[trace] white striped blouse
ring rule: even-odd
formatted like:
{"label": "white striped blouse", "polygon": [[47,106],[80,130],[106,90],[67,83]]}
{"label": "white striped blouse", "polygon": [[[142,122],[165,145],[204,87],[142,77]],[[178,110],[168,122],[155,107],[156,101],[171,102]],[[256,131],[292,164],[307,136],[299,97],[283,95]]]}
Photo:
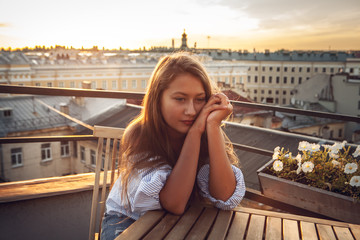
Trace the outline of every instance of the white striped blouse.
{"label": "white striped blouse", "polygon": [[[106,213],[112,215],[119,215],[121,214],[126,215],[136,220],[148,211],[151,210],[161,209],[159,198],[159,194],[172,170],[170,166],[166,165],[156,169],[154,169],[143,171],[136,176],[131,177],[128,188],[128,196],[130,205],[126,208],[121,198],[121,178],[119,177],[115,183],[110,193],[106,202]],[[245,194],[245,184],[242,172],[239,168],[232,166],[232,168],[236,178],[236,188],[232,196],[226,201],[219,200],[212,197],[209,192],[209,165],[205,164],[199,171],[197,175],[197,182],[202,196],[208,199],[218,208],[225,210],[229,210],[239,205]]]}

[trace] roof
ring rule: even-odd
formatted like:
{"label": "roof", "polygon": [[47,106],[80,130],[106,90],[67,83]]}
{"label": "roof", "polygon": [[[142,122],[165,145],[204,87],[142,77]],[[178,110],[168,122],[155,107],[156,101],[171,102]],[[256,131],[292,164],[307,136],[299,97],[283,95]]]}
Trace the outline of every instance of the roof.
{"label": "roof", "polygon": [[69,115],[81,121],[95,121],[96,119],[100,120],[106,117],[105,112],[115,111],[125,105],[125,99],[97,98],[84,98],[84,105],[79,105],[74,97],[62,96],[32,96],[24,95],[22,96],[10,96],[0,98],[0,109],[12,109],[12,115],[6,118],[1,118],[0,125],[0,136],[2,137],[7,135],[7,133],[16,132],[28,131],[41,129],[45,129],[63,126],[74,126],[75,124],[71,121],[60,115],[54,111],[50,110],[47,106],[60,110],[60,106],[67,106],[69,110]]}
{"label": "roof", "polygon": [[[296,100],[310,102],[318,102],[320,98],[325,100],[334,100],[332,99],[331,99],[332,93],[330,87],[330,82],[331,76],[326,74],[318,74],[309,79],[301,84],[295,87],[294,97]],[[329,94],[324,94],[327,93]]]}

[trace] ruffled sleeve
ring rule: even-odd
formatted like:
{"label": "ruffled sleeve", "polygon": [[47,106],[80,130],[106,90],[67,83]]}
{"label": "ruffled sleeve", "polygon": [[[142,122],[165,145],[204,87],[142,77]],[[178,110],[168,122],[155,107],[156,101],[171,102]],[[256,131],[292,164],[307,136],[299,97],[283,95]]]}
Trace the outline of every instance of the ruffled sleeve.
{"label": "ruffled sleeve", "polygon": [[147,171],[143,171],[135,176],[131,177],[131,179],[128,188],[130,208],[133,213],[141,215],[147,211],[157,209],[161,209],[159,198],[159,194],[165,184],[167,179],[171,172],[170,166],[164,166],[157,169],[152,169]]}
{"label": "ruffled sleeve", "polygon": [[234,192],[232,196],[226,201],[224,201],[216,199],[210,195],[209,186],[209,172],[210,168],[209,164],[205,164],[200,170],[197,176],[197,182],[200,189],[200,194],[204,197],[208,199],[218,208],[225,210],[229,210],[234,208],[239,205],[245,194],[246,189],[244,180],[243,175],[240,169],[232,165],[232,169],[235,175],[236,181],[236,187]]}

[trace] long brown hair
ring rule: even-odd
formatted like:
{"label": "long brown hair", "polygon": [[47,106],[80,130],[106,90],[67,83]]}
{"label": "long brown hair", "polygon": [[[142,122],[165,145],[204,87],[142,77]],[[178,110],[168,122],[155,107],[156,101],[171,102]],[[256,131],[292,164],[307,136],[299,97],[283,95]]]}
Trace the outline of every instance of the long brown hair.
{"label": "long brown hair", "polygon": [[[206,101],[217,91],[201,62],[196,57],[186,53],[176,53],[164,57],[159,61],[152,74],[148,86],[143,102],[143,108],[139,115],[130,123],[126,129],[121,142],[121,159],[119,167],[121,172],[122,184],[123,193],[122,191],[123,200],[127,199],[127,186],[132,173],[136,173],[142,170],[154,168],[164,165],[174,166],[179,155],[172,149],[166,129],[166,124],[161,113],[161,98],[163,93],[168,87],[171,82],[178,76],[185,73],[190,73],[202,82],[205,92]],[[206,133],[204,133],[201,140],[201,144],[199,162],[199,167],[208,161],[208,147]],[[233,163],[237,163],[237,158],[230,143],[226,147],[229,159]],[[227,136],[223,133],[226,140],[228,140]]]}

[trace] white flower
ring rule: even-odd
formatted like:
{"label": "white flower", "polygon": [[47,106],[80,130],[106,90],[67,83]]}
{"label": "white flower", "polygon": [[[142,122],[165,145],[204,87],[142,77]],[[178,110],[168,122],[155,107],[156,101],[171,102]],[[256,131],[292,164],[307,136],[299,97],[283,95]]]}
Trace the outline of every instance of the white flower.
{"label": "white flower", "polygon": [[325,149],[330,149],[331,147],[331,145],[325,144],[324,144],[321,146]]}
{"label": "white flower", "polygon": [[358,167],[356,163],[347,163],[345,166],[344,172],[347,174],[350,174],[356,172],[356,171]]}
{"label": "white flower", "polygon": [[272,159],[276,160],[276,158],[277,160],[280,154],[279,152],[275,152],[272,157]]}
{"label": "white flower", "polygon": [[340,166],[340,163],[338,161],[334,160],[332,160],[331,163],[332,163],[334,167],[336,167]]}
{"label": "white flower", "polygon": [[310,144],[306,141],[302,141],[300,142],[299,143],[298,150],[301,151],[307,151]]}
{"label": "white flower", "polygon": [[335,142],[330,148],[331,152],[335,153],[336,154],[339,150],[343,148],[343,144],[345,141],[343,143],[339,143]]}
{"label": "white flower", "polygon": [[354,158],[358,157],[360,154],[360,145],[358,145],[353,154],[352,153],[353,157],[356,157]]}
{"label": "white flower", "polygon": [[312,162],[308,161],[306,163],[305,161],[302,165],[302,170],[304,173],[308,172],[312,172],[314,167],[314,164]]}
{"label": "white flower", "polygon": [[344,148],[347,142],[347,141],[344,140],[341,144],[341,147]]}
{"label": "white flower", "polygon": [[350,183],[348,183],[352,186],[360,187],[360,176],[354,176],[350,179]]}
{"label": "white flower", "polygon": [[300,174],[302,169],[301,165],[301,161],[299,162],[298,163],[298,167],[296,173],[299,174]]}
{"label": "white flower", "polygon": [[316,152],[320,150],[320,145],[316,144],[310,144],[309,148],[307,149],[312,152]]}
{"label": "white flower", "polygon": [[330,158],[338,159],[339,157],[339,155],[335,153],[331,152],[329,154]]}
{"label": "white flower", "polygon": [[302,158],[301,154],[298,154],[295,158],[299,164],[300,162],[301,164]]}
{"label": "white flower", "polygon": [[279,152],[280,152],[280,147],[278,146],[274,149],[274,153]]}
{"label": "white flower", "polygon": [[281,161],[277,160],[278,161],[274,161],[273,165],[273,169],[276,171],[281,171],[283,168],[283,163]]}

